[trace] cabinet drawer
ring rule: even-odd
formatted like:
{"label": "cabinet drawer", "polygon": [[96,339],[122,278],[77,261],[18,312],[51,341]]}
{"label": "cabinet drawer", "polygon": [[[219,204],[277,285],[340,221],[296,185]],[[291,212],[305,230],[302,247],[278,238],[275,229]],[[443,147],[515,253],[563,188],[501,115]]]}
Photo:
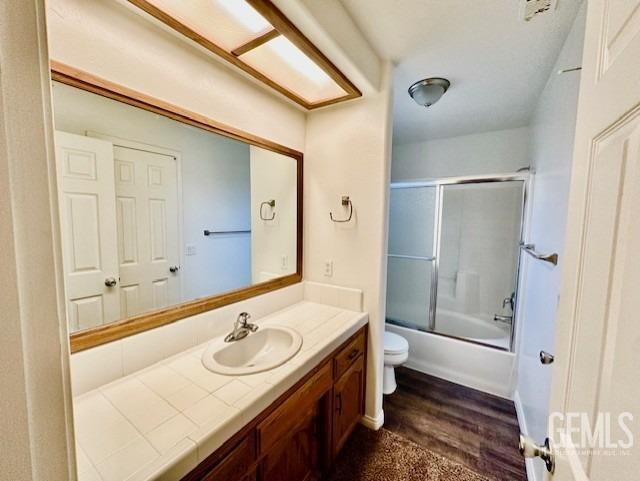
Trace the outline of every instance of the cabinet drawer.
{"label": "cabinet drawer", "polygon": [[258,450],[260,454],[265,452],[278,441],[286,436],[300,421],[301,417],[332,388],[332,380],[331,363],[326,363],[319,371],[289,397],[274,411],[258,425],[256,430],[258,438]]}
{"label": "cabinet drawer", "polygon": [[346,370],[357,360],[359,356],[364,354],[365,350],[365,333],[362,329],[334,358],[334,379],[339,379]]}
{"label": "cabinet drawer", "polygon": [[245,438],[214,468],[207,474],[200,479],[203,481],[238,481],[246,479],[252,479],[251,477],[245,478],[256,458],[255,435],[252,433]]}

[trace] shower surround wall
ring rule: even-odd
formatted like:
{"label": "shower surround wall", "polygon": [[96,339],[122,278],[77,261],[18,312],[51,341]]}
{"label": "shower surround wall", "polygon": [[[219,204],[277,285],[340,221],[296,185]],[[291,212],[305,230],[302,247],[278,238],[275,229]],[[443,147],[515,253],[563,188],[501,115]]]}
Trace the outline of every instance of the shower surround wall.
{"label": "shower surround wall", "polygon": [[518,169],[529,165],[529,153],[530,134],[528,126],[511,129],[485,132],[462,136],[445,138],[411,143],[393,145],[393,159],[391,177],[393,182],[434,178],[514,172]]}

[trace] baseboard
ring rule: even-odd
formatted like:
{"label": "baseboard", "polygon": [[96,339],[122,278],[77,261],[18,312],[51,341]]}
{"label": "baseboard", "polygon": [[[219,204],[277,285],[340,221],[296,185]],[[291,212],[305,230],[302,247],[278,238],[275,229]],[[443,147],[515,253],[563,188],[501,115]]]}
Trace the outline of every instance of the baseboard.
{"label": "baseboard", "polygon": [[374,418],[368,415],[364,415],[361,420],[361,424],[370,429],[378,431],[383,426],[384,422],[384,411],[381,409]]}
{"label": "baseboard", "polygon": [[410,357],[408,361],[405,365],[409,368],[458,384],[506,399],[512,400],[509,394],[506,390],[504,386],[497,386],[493,384],[480,381],[476,377],[468,376],[455,372],[424,362],[424,363]]}
{"label": "baseboard", "polygon": [[[518,389],[514,393],[514,402],[519,428],[522,435],[527,436],[529,435],[526,420],[524,409],[520,395]],[[531,458],[527,458],[525,461],[525,465],[527,477],[528,481],[543,481],[538,479],[536,475],[536,471],[534,467],[535,460]]]}

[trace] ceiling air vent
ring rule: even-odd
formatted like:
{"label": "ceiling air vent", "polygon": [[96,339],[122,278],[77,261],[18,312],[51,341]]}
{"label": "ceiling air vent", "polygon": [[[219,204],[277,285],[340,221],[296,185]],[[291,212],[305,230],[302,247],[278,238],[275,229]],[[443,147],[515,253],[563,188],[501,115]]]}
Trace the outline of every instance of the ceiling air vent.
{"label": "ceiling air vent", "polygon": [[534,18],[534,17],[552,12],[556,8],[557,0],[521,0],[521,18],[525,21],[529,21]]}

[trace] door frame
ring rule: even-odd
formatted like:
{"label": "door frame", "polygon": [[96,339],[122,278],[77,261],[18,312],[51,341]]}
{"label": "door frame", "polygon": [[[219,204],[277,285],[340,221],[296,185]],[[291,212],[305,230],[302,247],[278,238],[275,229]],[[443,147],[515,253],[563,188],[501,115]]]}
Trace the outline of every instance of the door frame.
{"label": "door frame", "polygon": [[[178,222],[179,227],[178,238],[178,257],[181,268],[185,264],[184,253],[184,246],[183,233],[184,229],[183,216],[183,199],[182,176],[182,156],[180,151],[152,144],[144,143],[137,141],[102,133],[97,131],[88,130],[84,132],[86,136],[111,141],[114,146],[147,152],[166,156],[173,157],[176,163],[177,200]],[[179,276],[179,287],[180,299],[184,299],[184,284]]]}

